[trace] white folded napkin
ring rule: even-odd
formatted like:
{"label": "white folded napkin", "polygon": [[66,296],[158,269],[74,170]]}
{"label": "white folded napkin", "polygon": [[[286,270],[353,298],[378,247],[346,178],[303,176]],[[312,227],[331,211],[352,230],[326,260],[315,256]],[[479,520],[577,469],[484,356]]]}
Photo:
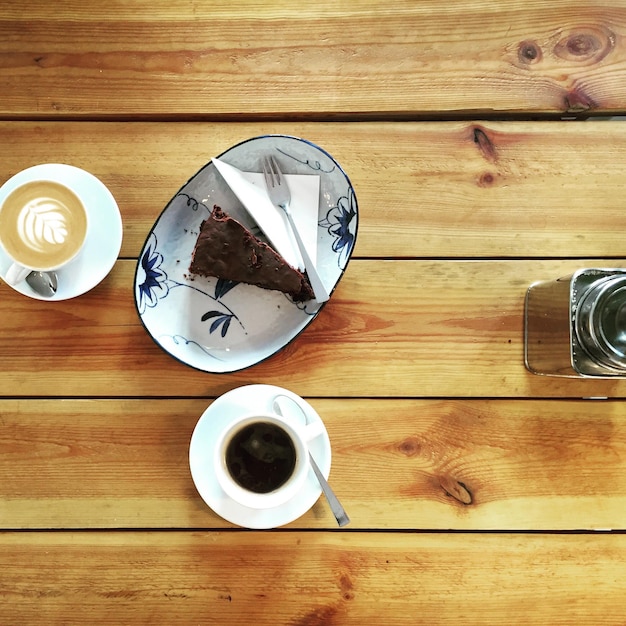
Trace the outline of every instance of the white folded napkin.
{"label": "white folded napkin", "polygon": [[[302,270],[304,266],[302,259],[285,214],[281,209],[273,205],[268,197],[263,174],[255,172],[244,172],[214,157],[212,161],[226,182],[269,240],[274,248],[289,264]],[[309,255],[315,265],[317,258],[317,233],[320,179],[315,175],[296,175],[286,174],[285,178],[291,193],[291,202],[290,206],[293,218]]]}

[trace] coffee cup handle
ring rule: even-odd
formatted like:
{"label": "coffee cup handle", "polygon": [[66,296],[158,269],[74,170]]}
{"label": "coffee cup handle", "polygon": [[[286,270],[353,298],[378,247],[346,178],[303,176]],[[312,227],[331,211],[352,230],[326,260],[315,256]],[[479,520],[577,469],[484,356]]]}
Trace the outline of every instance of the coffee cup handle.
{"label": "coffee cup handle", "polygon": [[25,267],[14,262],[9,268],[7,272],[5,277],[5,281],[10,285],[16,285],[25,279],[27,275],[31,272],[31,269]]}
{"label": "coffee cup handle", "polygon": [[284,419],[293,419],[293,414],[288,411],[283,411],[283,399],[285,399],[299,410],[304,428],[304,434],[307,442],[312,440],[321,434],[324,430],[323,422],[320,420],[309,421],[306,413],[303,407],[291,397],[283,394],[279,394],[274,399],[274,410]]}
{"label": "coffee cup handle", "polygon": [[321,420],[315,420],[315,421],[307,423],[305,427],[305,435],[307,442],[312,440],[321,434],[324,430],[323,424]]}

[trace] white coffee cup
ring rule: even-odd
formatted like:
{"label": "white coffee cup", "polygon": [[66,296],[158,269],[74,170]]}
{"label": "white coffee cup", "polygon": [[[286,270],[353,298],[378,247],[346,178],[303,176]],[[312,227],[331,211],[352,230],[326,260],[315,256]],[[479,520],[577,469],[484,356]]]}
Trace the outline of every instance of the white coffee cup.
{"label": "white coffee cup", "polygon": [[87,212],[82,201],[74,191],[58,181],[43,178],[26,182],[12,190],[6,197],[0,206],[0,244],[12,262],[5,276],[6,282],[12,285],[19,283],[32,271],[56,271],[68,264],[77,256],[83,247],[87,235],[88,223]]}
{"label": "white coffee cup", "polygon": [[[219,434],[215,443],[214,470],[218,483],[227,495],[241,505],[255,509],[270,509],[284,504],[296,495],[303,485],[310,469],[309,454],[309,442],[323,432],[323,424],[319,420],[306,424],[298,419],[273,413],[255,413],[242,414],[237,420],[230,422]],[[288,462],[291,451],[293,452],[293,466]],[[239,461],[242,466],[239,470],[233,465]],[[257,491],[262,485],[263,491]]]}

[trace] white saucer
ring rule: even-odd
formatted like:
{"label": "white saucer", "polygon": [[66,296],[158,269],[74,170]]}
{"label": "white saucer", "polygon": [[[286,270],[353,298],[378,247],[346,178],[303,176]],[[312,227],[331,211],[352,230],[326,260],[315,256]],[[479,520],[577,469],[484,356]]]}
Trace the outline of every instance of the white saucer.
{"label": "white saucer", "polygon": [[[291,500],[282,506],[266,510],[252,509],[239,504],[226,495],[217,482],[212,469],[212,446],[216,435],[228,422],[242,413],[254,409],[260,412],[273,412],[273,400],[278,395],[286,395],[298,403],[305,412],[308,422],[322,419],[308,402],[292,392],[277,386],[258,384],[239,387],[228,392],[216,399],[206,410],[200,418],[191,437],[189,456],[190,468],[193,480],[200,495],[212,510],[226,520],[240,526],[255,529],[264,529],[277,527],[290,523],[308,511],[319,498],[321,494],[321,488],[311,468],[303,489]],[[324,427],[321,435],[315,438],[310,444],[311,452],[325,477],[329,475],[331,463],[331,449],[328,434]]]}
{"label": "white saucer", "polygon": [[[85,245],[77,257],[66,266],[57,272],[58,280],[58,288],[56,294],[48,299],[34,292],[25,281],[11,287],[17,291],[32,298],[42,300],[64,300],[79,296],[96,286],[108,275],[118,257],[122,241],[122,221],[118,205],[109,190],[98,178],[86,171],[71,165],[61,164],[40,164],[21,171],[8,180],[0,189],[0,204],[18,186],[35,179],[43,177],[58,181],[68,186],[81,198],[87,211],[89,225]],[[0,247],[0,278],[5,279],[6,273],[11,265],[11,260]]]}

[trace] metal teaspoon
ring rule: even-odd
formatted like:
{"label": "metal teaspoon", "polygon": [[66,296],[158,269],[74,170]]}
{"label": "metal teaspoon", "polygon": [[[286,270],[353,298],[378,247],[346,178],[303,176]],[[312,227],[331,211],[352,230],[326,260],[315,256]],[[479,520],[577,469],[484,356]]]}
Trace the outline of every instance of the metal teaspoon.
{"label": "metal teaspoon", "polygon": [[58,281],[57,280],[57,276],[55,272],[50,272],[32,271],[27,275],[25,279],[28,285],[39,295],[45,297],[50,297],[54,296],[57,290]]}
{"label": "metal teaspoon", "polygon": [[[348,524],[351,520],[322,473],[310,452],[309,457],[310,463],[339,526],[342,527]],[[274,400],[274,408],[279,415],[284,415],[281,405],[281,400],[284,398],[297,407],[303,415],[306,422],[306,415],[302,407],[290,397],[283,395],[279,395]]]}

